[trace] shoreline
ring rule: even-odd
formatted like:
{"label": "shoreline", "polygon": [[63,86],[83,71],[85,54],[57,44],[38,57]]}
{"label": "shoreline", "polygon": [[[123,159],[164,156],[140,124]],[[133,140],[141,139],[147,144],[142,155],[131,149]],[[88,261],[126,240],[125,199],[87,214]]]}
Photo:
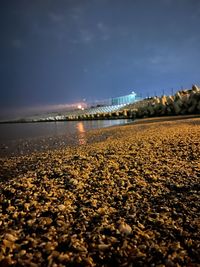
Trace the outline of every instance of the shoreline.
{"label": "shoreline", "polygon": [[154,120],[171,119],[175,120],[182,117],[183,118],[193,118],[200,117],[200,114],[188,114],[182,115],[172,114],[170,115],[151,116],[141,118],[137,118],[124,116],[118,116],[107,118],[96,117],[88,119],[86,118],[76,119],[72,119],[44,120],[10,120],[0,121],[0,124],[21,124],[40,123],[45,123],[64,122],[69,122],[73,121],[77,122],[92,121],[110,121],[115,120],[128,119],[133,121],[140,121],[142,122],[146,120]]}
{"label": "shoreline", "polygon": [[[126,125],[130,124],[130,120],[126,119],[127,120],[117,120],[117,122],[100,122],[91,122],[92,124],[88,123],[78,122],[70,122],[66,122],[65,124],[57,122],[49,122],[47,126],[44,122],[44,124],[40,126],[40,122],[36,127],[37,130],[34,137],[30,132],[30,128],[25,126],[23,129],[23,124],[20,125],[21,139],[19,133],[16,139],[12,138],[3,141],[3,137],[0,146],[0,157],[24,156],[33,152],[43,152],[49,150],[53,150],[65,148],[70,146],[72,147],[82,145],[90,142],[87,137],[87,133],[96,129],[102,129],[109,128],[113,126],[121,125]],[[15,128],[11,127],[7,131],[11,130],[15,131]],[[101,136],[98,140],[103,140],[105,136]],[[31,126],[34,131],[34,124]],[[24,128],[25,133],[26,134],[22,133]]]}
{"label": "shoreline", "polygon": [[[2,205],[0,238],[1,242],[0,263],[9,266],[13,264],[32,266],[71,266],[139,266],[198,266],[200,259],[200,196],[199,192],[200,166],[200,117],[184,119],[182,117],[176,120],[149,119],[127,125],[92,130],[85,134],[90,142],[80,146],[64,148],[35,153],[26,156],[0,159],[2,167],[0,171],[0,186],[3,193],[0,199]],[[102,135],[105,140],[98,140]]]}
{"label": "shoreline", "polygon": [[[165,122],[184,120],[192,119],[196,119],[200,118],[200,115],[178,115],[174,116],[167,116],[137,119],[123,124],[108,126],[101,128],[87,130],[82,133],[76,133],[74,139],[74,134],[68,134],[66,139],[66,134],[62,134],[57,136],[48,136],[28,137],[24,139],[20,138],[21,139],[7,141],[4,144],[3,141],[0,151],[0,158],[6,158],[18,156],[25,156],[32,153],[43,152],[50,150],[55,150],[64,148],[69,147],[81,146],[87,144],[91,144],[93,141],[92,133],[96,133],[95,131],[100,129],[111,129],[112,127],[116,127],[120,126],[121,127],[129,125],[135,125],[160,122],[160,123]],[[94,139],[97,141],[105,140],[106,136],[102,133],[98,138]],[[54,121],[49,123],[55,123]]]}

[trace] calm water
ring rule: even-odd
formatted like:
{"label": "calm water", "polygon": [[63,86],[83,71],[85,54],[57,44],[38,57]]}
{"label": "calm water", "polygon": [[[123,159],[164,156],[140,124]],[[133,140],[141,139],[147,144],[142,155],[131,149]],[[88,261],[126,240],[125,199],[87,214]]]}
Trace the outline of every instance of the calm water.
{"label": "calm water", "polygon": [[76,121],[54,122],[32,123],[27,123],[5,124],[0,124],[0,142],[2,143],[10,140],[14,140],[31,138],[44,137],[48,137],[52,136],[53,137],[67,134],[66,135],[83,132],[93,129],[107,127],[116,125],[125,124],[131,121],[127,119],[121,119],[119,120],[112,120],[80,121]]}
{"label": "calm water", "polygon": [[21,154],[25,154],[34,151],[42,150],[48,147],[55,147],[53,148],[61,147],[64,145],[75,143],[80,145],[86,143],[86,140],[84,138],[84,134],[91,129],[95,129],[124,124],[131,122],[131,120],[125,119],[118,120],[112,120],[78,121],[53,122],[33,123],[27,123],[5,124],[0,124],[0,155]]}

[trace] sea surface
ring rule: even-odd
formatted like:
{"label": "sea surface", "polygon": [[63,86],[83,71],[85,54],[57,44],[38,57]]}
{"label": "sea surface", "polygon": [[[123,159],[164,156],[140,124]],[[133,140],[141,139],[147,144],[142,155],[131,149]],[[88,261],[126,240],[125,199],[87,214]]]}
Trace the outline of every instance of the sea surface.
{"label": "sea surface", "polygon": [[132,120],[126,119],[117,119],[115,120],[105,120],[83,121],[74,121],[52,122],[25,123],[0,124],[0,156],[8,156],[23,155],[32,152],[40,151],[45,150],[49,148],[59,148],[68,145],[74,144],[79,145],[84,145],[87,141],[85,138],[85,133],[90,130],[113,126],[126,124],[132,122]]}

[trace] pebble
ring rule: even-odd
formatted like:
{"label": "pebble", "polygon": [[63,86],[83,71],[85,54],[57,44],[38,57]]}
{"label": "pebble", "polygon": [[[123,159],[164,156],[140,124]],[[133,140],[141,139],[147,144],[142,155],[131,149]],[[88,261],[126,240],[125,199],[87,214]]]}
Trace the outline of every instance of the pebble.
{"label": "pebble", "polygon": [[6,241],[7,240],[13,242],[15,242],[17,238],[15,238],[17,237],[11,234],[7,233],[6,233],[4,237]]}
{"label": "pebble", "polygon": [[123,222],[119,225],[119,231],[123,234],[130,235],[132,232],[132,228],[127,224]]}
{"label": "pebble", "polygon": [[58,209],[61,211],[64,211],[66,208],[66,206],[62,204],[60,205],[58,205]]}

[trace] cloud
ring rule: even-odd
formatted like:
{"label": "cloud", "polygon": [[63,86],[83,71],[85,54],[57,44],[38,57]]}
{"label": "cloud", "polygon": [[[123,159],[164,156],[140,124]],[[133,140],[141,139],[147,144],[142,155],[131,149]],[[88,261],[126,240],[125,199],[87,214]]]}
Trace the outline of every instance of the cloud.
{"label": "cloud", "polygon": [[149,58],[149,62],[154,65],[159,65],[163,63],[164,63],[165,59],[164,57],[159,55],[154,55],[156,56],[153,56]]}
{"label": "cloud", "polygon": [[22,40],[18,39],[14,39],[13,41],[12,39],[12,46],[16,48],[20,48],[24,45],[23,44]]}
{"label": "cloud", "polygon": [[187,59],[183,56],[177,53],[174,53],[173,51],[169,52],[165,54],[159,54],[148,57],[147,56],[146,63],[147,68],[157,72],[158,73],[164,73],[173,72],[184,68],[185,64],[184,63],[186,60]]}
{"label": "cloud", "polygon": [[73,7],[70,11],[69,16],[70,14],[71,19],[75,22],[78,22],[79,23],[82,19],[84,15],[84,8],[82,7]]}
{"label": "cloud", "polygon": [[105,41],[109,40],[111,36],[110,35],[108,31],[96,32],[96,30],[88,28],[83,28],[78,30],[77,37],[70,40],[70,42],[76,44],[80,43],[85,44],[90,44],[97,41]]}
{"label": "cloud", "polygon": [[63,15],[51,12],[51,13],[48,14],[49,17],[51,21],[56,22],[62,22],[64,20],[64,16]]}
{"label": "cloud", "polygon": [[82,44],[90,44],[93,40],[94,42],[94,38],[93,34],[86,30],[80,30],[75,38],[68,39],[68,42],[75,45]]}
{"label": "cloud", "polygon": [[105,25],[101,22],[98,22],[97,24],[97,28],[102,31],[106,30],[105,29]]}
{"label": "cloud", "polygon": [[105,41],[110,39],[111,37],[110,31],[108,27],[102,22],[98,22],[97,24],[97,28],[99,31],[99,39]]}
{"label": "cloud", "polygon": [[93,41],[94,39],[94,34],[88,29],[80,29],[79,35],[80,41],[80,42],[85,43],[89,43]]}

